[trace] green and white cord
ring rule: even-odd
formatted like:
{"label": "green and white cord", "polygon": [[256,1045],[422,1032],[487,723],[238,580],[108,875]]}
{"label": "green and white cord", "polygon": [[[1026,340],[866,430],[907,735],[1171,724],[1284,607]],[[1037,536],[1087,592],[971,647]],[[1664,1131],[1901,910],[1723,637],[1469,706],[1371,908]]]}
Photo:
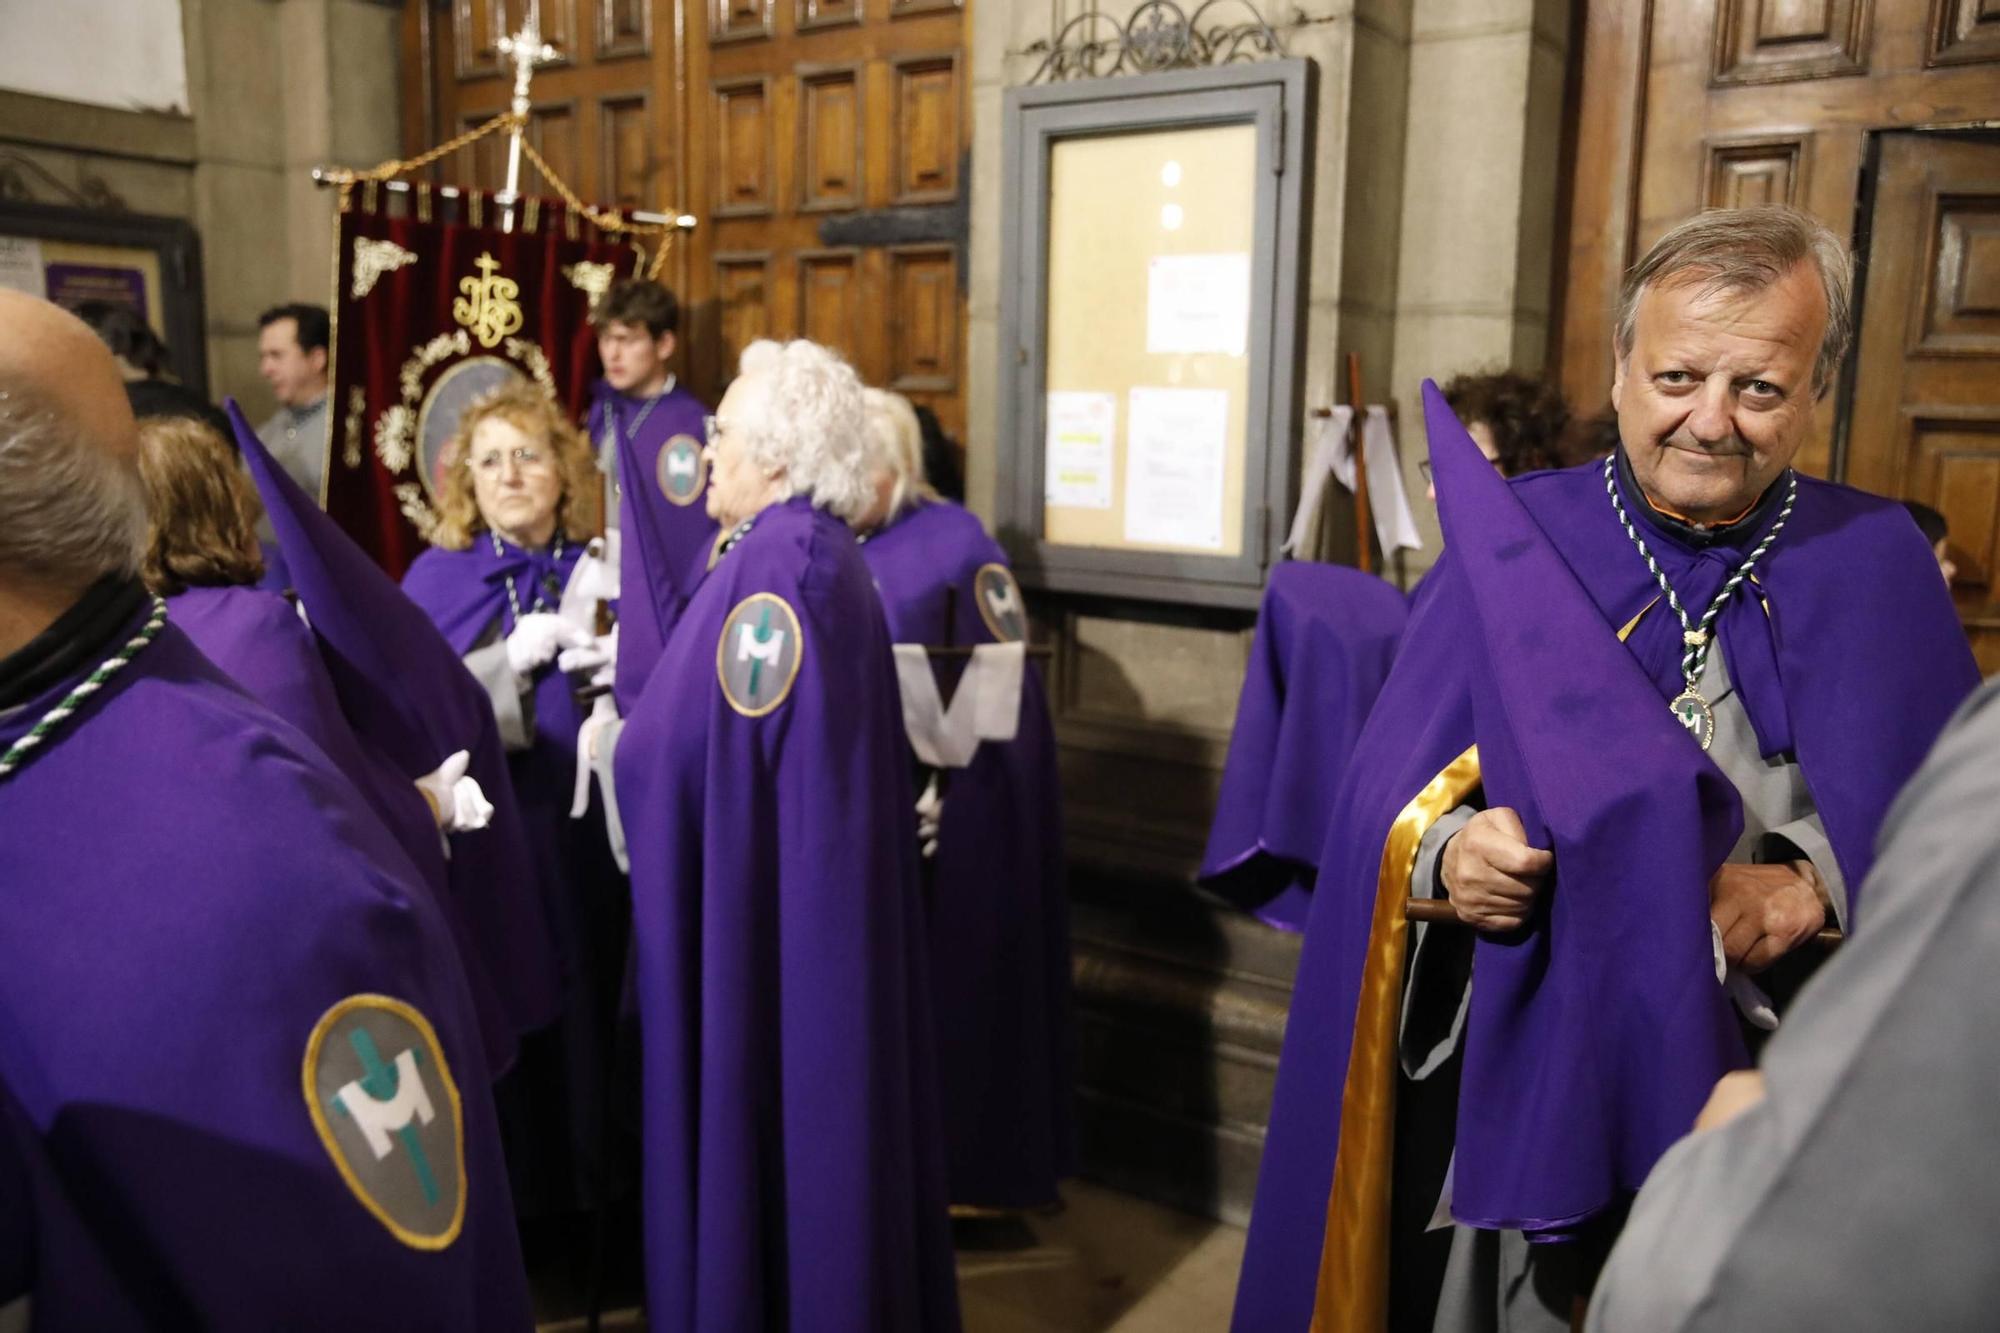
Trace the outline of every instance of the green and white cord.
{"label": "green and white cord", "polygon": [[20,768],[45,741],[155,639],[167,620],[167,606],[164,599],[156,596],[152,598],[152,611],[147,621],[114,655],[102,663],[39,720],[0,757],[0,780]]}

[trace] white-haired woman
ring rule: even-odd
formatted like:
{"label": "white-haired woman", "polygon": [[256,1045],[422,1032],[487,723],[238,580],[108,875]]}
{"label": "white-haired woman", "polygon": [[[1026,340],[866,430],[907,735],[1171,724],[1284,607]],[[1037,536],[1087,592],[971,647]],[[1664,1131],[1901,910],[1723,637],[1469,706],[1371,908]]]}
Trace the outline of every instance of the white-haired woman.
{"label": "white-haired woman", "polygon": [[[1027,665],[1020,676],[1017,729],[1011,741],[983,740],[963,767],[922,771],[928,799],[943,796],[931,845],[927,919],[950,1195],[953,1204],[990,1209],[1030,1209],[1057,1202],[1057,1180],[1073,1168],[1070,1067],[1069,949],[1054,734],[1039,674]],[[923,472],[921,432],[914,409],[901,395],[870,389],[867,394],[871,511],[862,518],[863,550],[896,643],[963,649],[1026,641],[1025,609],[1005,555],[974,514],[937,496]],[[920,677],[907,683],[906,718],[939,698],[956,698],[965,657],[933,655],[939,690],[931,695]]]}
{"label": "white-haired woman", "polygon": [[645,1237],[649,1319],[655,1329],[762,1328],[953,1329],[957,1316],[934,1080],[914,816],[890,642],[870,576],[847,526],[870,502],[861,387],[853,371],[827,348],[798,341],[752,344],[709,426],[709,512],[723,528],[711,569],[690,600],[614,745],[615,794],[629,846],[644,1073]]}

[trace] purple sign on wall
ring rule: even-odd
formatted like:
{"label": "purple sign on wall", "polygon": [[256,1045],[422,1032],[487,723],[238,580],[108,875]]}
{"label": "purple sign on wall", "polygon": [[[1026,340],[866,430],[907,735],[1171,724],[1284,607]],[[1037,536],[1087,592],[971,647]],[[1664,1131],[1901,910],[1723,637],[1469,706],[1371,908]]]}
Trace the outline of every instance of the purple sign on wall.
{"label": "purple sign on wall", "polygon": [[87,301],[102,301],[131,307],[143,319],[150,320],[145,275],[138,268],[68,263],[49,263],[45,265],[46,295],[51,302],[72,310]]}

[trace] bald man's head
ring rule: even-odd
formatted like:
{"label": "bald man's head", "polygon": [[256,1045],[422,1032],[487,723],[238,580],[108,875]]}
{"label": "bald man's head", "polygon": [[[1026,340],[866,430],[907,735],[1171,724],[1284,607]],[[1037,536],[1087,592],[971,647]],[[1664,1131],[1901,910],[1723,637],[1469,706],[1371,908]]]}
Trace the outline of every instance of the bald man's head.
{"label": "bald man's head", "polygon": [[0,289],[0,584],[23,583],[79,591],[107,573],[134,573],[144,546],[148,522],[136,466],[136,430],[116,365],[102,344],[80,320],[48,302]]}

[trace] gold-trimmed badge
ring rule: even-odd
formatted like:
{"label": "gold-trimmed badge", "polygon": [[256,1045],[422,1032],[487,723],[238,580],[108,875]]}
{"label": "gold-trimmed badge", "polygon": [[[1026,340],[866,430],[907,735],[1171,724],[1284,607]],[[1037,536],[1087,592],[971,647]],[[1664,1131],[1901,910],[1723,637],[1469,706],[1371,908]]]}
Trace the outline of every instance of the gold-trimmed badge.
{"label": "gold-trimmed badge", "polygon": [[344,1181],[364,1207],[400,1241],[418,1250],[438,1251],[451,1245],[462,1229],[467,1201],[461,1098],[434,1029],[419,1011],[401,1000],[377,994],[356,994],[336,1004],[314,1025],[303,1060],[303,1092],[315,1130]]}
{"label": "gold-trimmed badge", "polygon": [[1004,643],[1026,641],[1028,628],[1024,600],[1009,567],[996,562],[982,565],[974,576],[974,597],[982,619],[997,641]]}
{"label": "gold-trimmed badge", "polygon": [[673,436],[662,448],[656,461],[656,480],[662,495],[670,502],[678,506],[688,506],[700,499],[707,480],[707,461],[701,444],[692,436],[683,433]]}
{"label": "gold-trimmed badge", "polygon": [[717,673],[725,697],[732,708],[746,717],[761,717],[773,711],[787,698],[800,670],[805,645],[797,616],[785,600],[773,593],[756,593],[737,604],[725,621],[717,649]]}

